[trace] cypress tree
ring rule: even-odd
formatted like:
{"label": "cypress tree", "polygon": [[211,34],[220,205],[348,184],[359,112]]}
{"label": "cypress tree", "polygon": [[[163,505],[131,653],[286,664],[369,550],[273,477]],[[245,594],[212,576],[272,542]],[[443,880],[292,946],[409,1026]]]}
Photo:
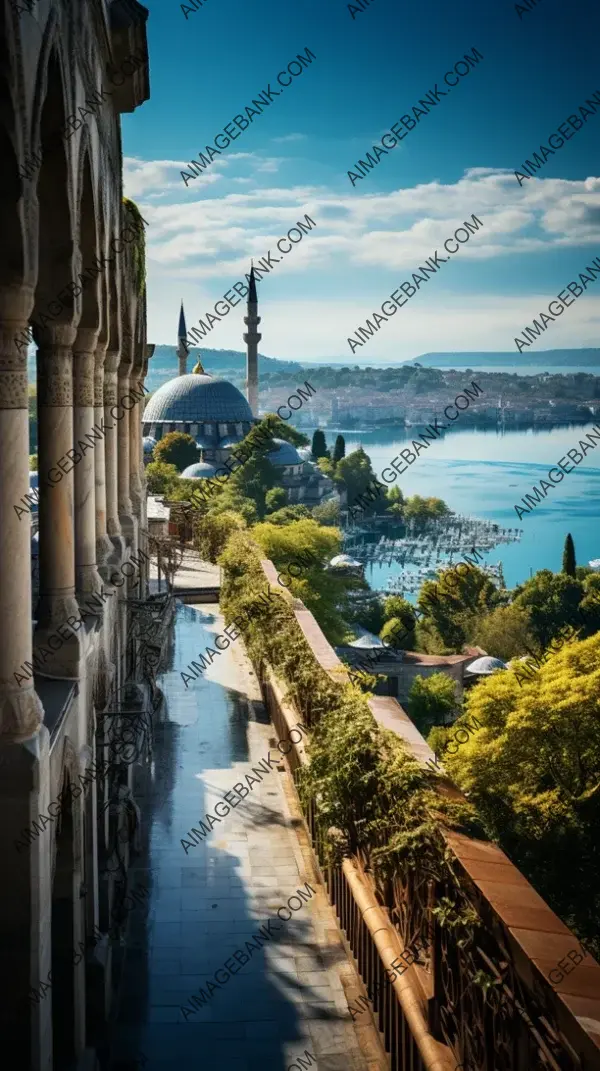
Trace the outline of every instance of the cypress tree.
{"label": "cypress tree", "polygon": [[340,461],[345,455],[345,440],[342,434],[338,434],[335,442],[333,456],[333,462],[336,463]]}
{"label": "cypress tree", "polygon": [[567,575],[572,577],[576,577],[576,561],[574,543],[571,534],[568,533],[565,540],[562,564],[562,572]]}
{"label": "cypress tree", "polygon": [[320,429],[316,429],[313,435],[311,451],[314,459],[327,456],[326,442],[324,432]]}

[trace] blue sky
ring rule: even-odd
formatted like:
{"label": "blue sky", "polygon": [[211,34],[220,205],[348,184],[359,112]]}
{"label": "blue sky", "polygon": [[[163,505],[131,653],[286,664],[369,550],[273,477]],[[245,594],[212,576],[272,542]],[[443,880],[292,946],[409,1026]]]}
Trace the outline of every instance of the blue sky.
{"label": "blue sky", "polygon": [[[521,188],[513,174],[600,86],[596,43],[600,33],[600,9],[588,0],[542,0],[521,18],[509,0],[430,0],[425,4],[402,4],[397,0],[375,0],[353,19],[343,0],[207,0],[186,19],[179,3],[147,0],[151,99],[123,120],[124,192],[137,202],[148,224],[148,341],[174,343],[181,297],[184,301],[189,329],[248,269],[251,255],[260,259],[307,212],[318,225],[259,284],[263,354],[299,360],[352,357],[347,338],[473,212],[485,227],[355,355],[355,360],[376,364],[438,350],[515,350],[514,339],[600,251],[600,110]],[[353,186],[346,174],[398,120],[474,47],[484,58],[364,179]],[[307,46],[317,57],[187,189],[179,173],[239,113]],[[523,356],[530,362],[535,349],[598,345],[600,278]],[[208,347],[243,349],[243,308],[240,304],[205,337]]]}

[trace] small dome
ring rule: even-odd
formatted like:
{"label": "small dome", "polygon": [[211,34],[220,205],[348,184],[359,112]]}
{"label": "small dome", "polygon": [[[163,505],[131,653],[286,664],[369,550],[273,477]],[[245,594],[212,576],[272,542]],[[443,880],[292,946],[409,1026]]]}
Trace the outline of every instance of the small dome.
{"label": "small dome", "polygon": [[150,436],[143,437],[143,451],[144,455],[151,454],[154,448],[157,444],[157,440]]}
{"label": "small dome", "polygon": [[386,648],[386,644],[377,636],[364,629],[360,629],[360,636],[349,644],[353,648],[366,649]]}
{"label": "small dome", "polygon": [[300,466],[302,461],[295,447],[288,441],[276,438],[273,441],[277,448],[269,452],[267,455],[268,460],[275,466]]}
{"label": "small dome", "polygon": [[471,663],[465,671],[467,674],[478,675],[489,675],[498,670],[507,668],[506,663],[497,658],[489,656],[483,656]]}
{"label": "small dome", "polygon": [[216,468],[212,465],[206,462],[200,461],[189,466],[180,474],[180,478],[194,479],[211,478],[215,476],[216,472]]}
{"label": "small dome", "polygon": [[334,568],[362,568],[362,564],[347,554],[340,554],[331,559],[330,566]]}

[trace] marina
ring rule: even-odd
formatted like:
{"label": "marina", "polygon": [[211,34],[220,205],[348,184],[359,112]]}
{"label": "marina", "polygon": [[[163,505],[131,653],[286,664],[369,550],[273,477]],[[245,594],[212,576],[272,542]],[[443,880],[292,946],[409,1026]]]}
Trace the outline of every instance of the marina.
{"label": "marina", "polygon": [[[498,546],[521,541],[522,529],[502,527],[495,523],[468,516],[452,515],[423,525],[411,522],[402,527],[403,535],[398,538],[369,529],[364,522],[347,530],[344,539],[344,552],[356,558],[364,566],[400,566],[387,580],[383,594],[417,594],[425,580],[436,580],[439,570],[452,566],[477,551],[481,555],[488,554]],[[501,560],[494,563],[483,563],[478,566],[498,587],[505,588],[505,582]]]}

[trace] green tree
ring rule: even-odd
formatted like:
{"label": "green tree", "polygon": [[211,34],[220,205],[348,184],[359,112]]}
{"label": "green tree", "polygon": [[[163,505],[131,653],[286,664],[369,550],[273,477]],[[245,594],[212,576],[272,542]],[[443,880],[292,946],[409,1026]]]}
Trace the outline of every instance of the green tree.
{"label": "green tree", "polygon": [[444,725],[451,722],[459,704],[456,689],[456,682],[445,673],[435,673],[429,677],[416,676],[411,687],[408,698],[408,712],[411,719],[422,735],[426,735],[434,725],[440,724]]}
{"label": "green tree", "polygon": [[338,526],[340,522],[340,510],[339,501],[330,500],[312,508],[312,516],[319,523],[326,526]]}
{"label": "green tree", "polygon": [[498,841],[543,896],[580,938],[592,938],[598,947],[598,920],[600,916],[600,851],[597,834],[600,816],[600,634],[586,639],[569,642],[547,658],[531,681],[519,682],[513,668],[484,679],[467,692],[464,717],[482,723],[482,727],[444,760],[446,769],[476,806],[491,836]]}
{"label": "green tree", "polygon": [[[347,617],[348,622],[353,625],[358,625],[377,635],[380,631],[384,623],[383,612],[383,607],[380,600],[376,597],[370,597],[351,603]],[[369,590],[365,584],[366,591]]]}
{"label": "green tree", "polygon": [[[266,522],[256,525],[252,532],[253,537],[262,548],[266,556],[273,561],[292,593],[303,601],[306,606],[313,614],[330,642],[336,644],[341,643],[347,635],[348,591],[359,589],[364,582],[351,577],[341,576],[324,568],[341,549],[341,534],[338,529],[322,527],[311,518],[297,521],[283,527]],[[295,578],[289,578],[283,574],[290,563],[301,573]]]}
{"label": "green tree", "polygon": [[268,413],[262,418],[261,423],[267,427],[271,432],[274,438],[284,439],[297,447],[307,446],[310,443],[308,437],[299,431],[287,421],[284,420],[274,413]]}
{"label": "green tree", "polygon": [[387,619],[380,630],[379,635],[381,640],[396,650],[413,650],[416,640],[414,628],[414,617],[412,620],[412,628],[409,619],[402,617],[392,617]]}
{"label": "green tree", "polygon": [[321,457],[327,457],[327,452],[326,441],[324,433],[321,429],[316,429],[313,435],[311,449],[313,458],[317,460]]}
{"label": "green tree", "polygon": [[287,495],[285,491],[282,487],[274,487],[266,492],[265,499],[266,513],[270,514],[282,509],[287,503]]}
{"label": "green tree", "polygon": [[425,617],[419,624],[417,631],[420,643],[431,653],[460,652],[481,617],[499,604],[500,598],[498,590],[487,576],[478,567],[468,566],[463,573],[453,567],[440,571],[438,581],[425,581],[419,594],[418,605]]}
{"label": "green tree", "polygon": [[345,455],[345,440],[342,434],[338,434],[335,441],[334,449],[332,458],[333,462],[337,464]]}
{"label": "green tree", "polygon": [[490,655],[506,662],[527,653],[527,648],[536,645],[531,627],[528,613],[521,605],[497,606],[488,614],[474,620],[469,642],[478,645]]}
{"label": "green tree", "polygon": [[396,486],[387,489],[386,496],[386,512],[399,519],[403,518],[404,514],[404,497],[400,488]]}
{"label": "green tree", "polygon": [[267,519],[270,524],[279,525],[287,525],[295,521],[312,517],[311,511],[305,506],[301,504],[294,504],[292,505],[287,505],[280,509],[268,515]]}
{"label": "green tree", "polygon": [[418,495],[414,495],[406,500],[404,504],[404,516],[406,521],[413,520],[419,526],[423,526],[428,522],[450,514],[451,511],[444,501],[434,497],[424,498]]}
{"label": "green tree", "polygon": [[232,511],[225,511],[217,515],[211,510],[199,519],[195,531],[195,545],[202,560],[209,561],[214,563],[225,548],[229,539],[234,532],[242,530],[246,527],[243,517]]}
{"label": "green tree", "polygon": [[574,544],[573,539],[570,533],[568,533],[565,540],[562,563],[562,572],[571,577],[576,577],[576,561]]}
{"label": "green tree", "polygon": [[[370,459],[362,447],[345,456],[338,464],[336,468],[336,478],[343,483],[347,491],[349,505],[352,506],[372,482],[374,477]],[[368,503],[365,508],[369,508]]]}
{"label": "green tree", "polygon": [[149,463],[145,470],[147,489],[148,494],[153,495],[160,495],[168,497],[177,485],[179,476],[179,472],[177,468],[174,464],[168,464],[158,460]]}
{"label": "green tree", "polygon": [[190,434],[179,432],[170,432],[159,441],[153,452],[153,458],[155,462],[161,462],[175,466],[179,472],[198,461],[199,451],[197,444]]}
{"label": "green tree", "polygon": [[37,453],[35,454],[29,454],[29,471],[31,472],[35,471],[36,473],[38,470],[38,457]]}
{"label": "green tree", "polygon": [[406,622],[407,626],[413,630],[415,622],[414,609],[411,603],[400,595],[389,595],[384,600],[383,606],[384,620],[386,621],[396,617]]}
{"label": "green tree", "polygon": [[555,574],[549,570],[545,569],[539,571],[531,578],[515,589],[514,604],[528,611],[534,636],[540,648],[545,649],[553,638],[557,636],[562,625],[569,624],[576,628],[581,624],[579,609],[584,590],[582,582],[563,573]]}

